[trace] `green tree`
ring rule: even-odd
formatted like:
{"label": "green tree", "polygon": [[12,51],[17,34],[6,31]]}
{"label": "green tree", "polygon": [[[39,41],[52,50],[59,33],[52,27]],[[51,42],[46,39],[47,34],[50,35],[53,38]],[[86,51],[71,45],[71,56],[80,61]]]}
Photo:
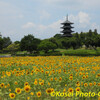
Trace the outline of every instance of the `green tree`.
{"label": "green tree", "polygon": [[4,49],[3,48],[3,42],[4,42],[2,38],[0,36],[0,50]]}
{"label": "green tree", "polygon": [[37,51],[38,44],[39,44],[41,40],[36,38],[34,38],[34,36],[30,34],[26,36],[23,36],[25,37],[21,39],[20,46],[21,50],[25,50],[30,52],[31,54],[32,52],[33,51]]}
{"label": "green tree", "polygon": [[53,37],[59,39],[61,38],[61,34],[57,34]]}
{"label": "green tree", "polygon": [[80,34],[80,41],[82,45],[84,45],[86,37],[86,34],[82,32]]}
{"label": "green tree", "polygon": [[17,44],[13,43],[9,45],[6,49],[8,51],[12,53],[14,53],[20,49],[20,44]]}
{"label": "green tree", "polygon": [[44,40],[39,44],[38,49],[40,50],[44,50],[46,54],[49,50],[53,50],[53,52],[55,48],[56,49],[57,48],[56,44],[53,43],[48,40]]}
{"label": "green tree", "polygon": [[55,44],[56,44],[57,48],[58,47],[57,40],[56,42],[56,38],[53,37],[49,39],[49,41]]}
{"label": "green tree", "polygon": [[79,39],[79,36],[78,32],[77,32],[72,35],[78,39]]}
{"label": "green tree", "polygon": [[98,35],[97,29],[94,29],[94,35]]}
{"label": "green tree", "polygon": [[17,44],[20,44],[20,41],[16,41],[13,43]]}
{"label": "green tree", "polygon": [[67,49],[71,47],[71,41],[67,38],[66,38],[62,41],[62,45]]}
{"label": "green tree", "polygon": [[3,44],[3,48],[7,48],[12,42],[10,38],[11,37],[3,37],[3,42],[4,40]]}
{"label": "green tree", "polygon": [[88,33],[87,34],[88,37],[92,37],[93,35],[93,33],[91,29],[90,29]]}

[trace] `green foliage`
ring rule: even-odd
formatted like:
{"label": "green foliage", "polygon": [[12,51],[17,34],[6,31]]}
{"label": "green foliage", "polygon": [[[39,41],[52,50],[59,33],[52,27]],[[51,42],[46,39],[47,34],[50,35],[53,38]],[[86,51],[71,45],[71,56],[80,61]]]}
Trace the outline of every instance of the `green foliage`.
{"label": "green foliage", "polygon": [[16,51],[20,50],[20,44],[17,44],[13,43],[11,44],[6,48],[3,49],[4,54],[5,53],[8,52],[12,54],[15,54]]}
{"label": "green foliage", "polygon": [[17,44],[20,44],[20,41],[16,41],[13,43]]}
{"label": "green foliage", "polygon": [[11,44],[6,48],[10,51],[18,51],[20,49],[20,45],[18,44],[13,43]]}
{"label": "green foliage", "polygon": [[20,46],[21,50],[26,50],[30,52],[31,54],[33,50],[36,51],[37,49],[38,44],[40,43],[40,39],[34,38],[34,36],[30,34],[26,36],[23,36],[25,37],[21,39]]}
{"label": "green foliage", "polygon": [[3,37],[3,48],[7,48],[12,42],[10,38],[11,37]]}
{"label": "green foliage", "polygon": [[3,40],[0,36],[0,50],[4,49],[3,48]]}
{"label": "green foliage", "polygon": [[48,40],[44,40],[39,44],[38,49],[40,50],[44,50],[46,54],[49,50],[53,50],[53,52],[55,48],[56,49],[57,48],[56,44],[53,43]]}

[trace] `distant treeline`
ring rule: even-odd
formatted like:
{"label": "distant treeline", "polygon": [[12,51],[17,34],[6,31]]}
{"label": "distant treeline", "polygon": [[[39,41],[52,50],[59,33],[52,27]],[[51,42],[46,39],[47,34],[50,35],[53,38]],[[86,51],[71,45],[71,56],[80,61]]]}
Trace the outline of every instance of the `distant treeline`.
{"label": "distant treeline", "polygon": [[89,31],[89,32],[73,33],[73,37],[62,37],[61,34],[56,34],[55,36],[48,39],[41,40],[37,38],[35,38],[32,34],[28,34],[28,35],[23,37],[21,40],[22,41],[18,41],[12,42],[10,38],[11,37],[2,37],[2,34],[0,37],[0,52],[2,53],[6,53],[8,52],[13,53],[19,51],[28,51],[30,53],[36,53],[40,51],[45,51],[43,52],[48,53],[49,50],[52,50],[53,51],[58,48],[64,49],[68,49],[71,48],[76,49],[80,48],[84,46],[87,50],[88,48],[95,49],[95,51],[97,47],[100,47],[100,33],[99,35],[96,29],[94,31],[90,30]]}

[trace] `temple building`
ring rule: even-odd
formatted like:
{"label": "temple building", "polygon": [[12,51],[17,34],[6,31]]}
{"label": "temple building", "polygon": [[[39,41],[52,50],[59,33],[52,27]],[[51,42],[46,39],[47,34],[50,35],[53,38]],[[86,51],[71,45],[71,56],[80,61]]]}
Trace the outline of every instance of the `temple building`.
{"label": "temple building", "polygon": [[61,35],[64,37],[72,37],[72,34],[70,33],[75,32],[70,29],[75,28],[70,25],[75,24],[69,21],[68,20],[68,15],[65,22],[61,23],[63,26],[64,27],[60,27],[64,30],[60,32],[64,34]]}

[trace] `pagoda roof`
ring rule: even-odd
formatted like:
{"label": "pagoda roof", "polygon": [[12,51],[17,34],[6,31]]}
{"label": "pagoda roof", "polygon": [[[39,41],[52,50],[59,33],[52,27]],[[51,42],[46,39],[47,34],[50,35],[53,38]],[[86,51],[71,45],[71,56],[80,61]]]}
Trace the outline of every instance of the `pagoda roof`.
{"label": "pagoda roof", "polygon": [[64,22],[60,24],[75,24],[67,20]]}
{"label": "pagoda roof", "polygon": [[75,31],[69,30],[64,30],[60,32],[63,32],[61,33],[73,32]]}
{"label": "pagoda roof", "polygon": [[62,26],[64,27],[60,27],[63,28],[75,28],[71,26]]}

